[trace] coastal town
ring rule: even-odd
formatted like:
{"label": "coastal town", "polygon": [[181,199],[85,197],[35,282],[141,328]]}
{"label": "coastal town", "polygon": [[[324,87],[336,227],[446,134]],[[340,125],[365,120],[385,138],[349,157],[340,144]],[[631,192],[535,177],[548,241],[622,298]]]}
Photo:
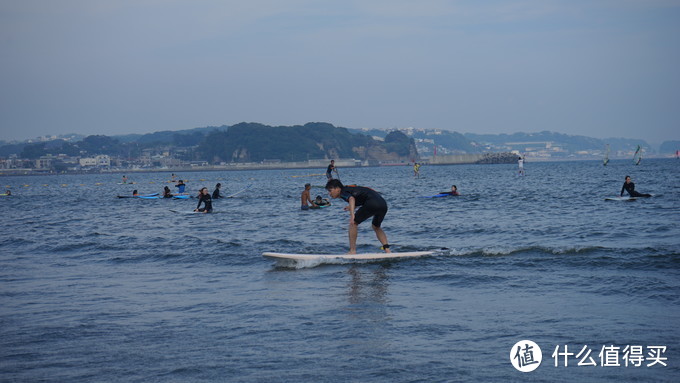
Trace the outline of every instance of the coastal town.
{"label": "coastal town", "polygon": [[[546,132],[541,136],[523,135],[524,140],[502,140],[493,136],[473,136],[474,140],[454,137],[458,133],[437,129],[433,130],[407,128],[397,130],[405,136],[408,154],[396,155],[359,156],[360,150],[355,150],[357,157],[325,155],[321,158],[310,158],[309,153],[306,159],[288,160],[283,156],[253,160],[228,161],[202,158],[198,145],[181,145],[170,143],[160,143],[121,153],[106,153],[104,149],[94,149],[66,152],[43,149],[55,142],[76,147],[82,136],[45,136],[26,141],[24,150],[0,156],[0,175],[27,174],[94,173],[117,172],[272,169],[324,168],[332,157],[340,167],[390,166],[411,166],[416,162],[429,165],[515,163],[521,156],[526,162],[549,161],[599,160],[631,159],[636,153],[647,158],[674,156],[656,152],[645,143],[636,146],[634,141],[621,144],[611,150],[608,144],[585,145],[568,143],[573,137]],[[356,130],[379,143],[385,141],[385,131],[367,130]],[[42,152],[31,151],[30,148],[40,148]],[[582,141],[586,138],[576,137]]]}
{"label": "coastal town", "polygon": [[[70,155],[62,153],[42,155],[36,158],[23,158],[16,153],[0,158],[0,175],[22,174],[95,173],[118,172],[216,170],[287,169],[324,168],[328,165],[329,158],[308,159],[303,161],[286,161],[282,159],[264,159],[260,161],[244,162],[222,162],[212,163],[206,160],[191,159],[195,147],[163,145],[143,149],[135,156],[84,153],[80,155]],[[388,166],[410,166],[416,162],[431,165],[465,164],[514,163],[520,157],[529,162],[546,161],[600,160],[606,157],[613,159],[634,158],[635,148],[607,152],[607,147],[599,149],[570,150],[558,142],[550,141],[536,141],[489,143],[474,143],[477,147],[476,152],[471,153],[439,144],[437,137],[447,133],[440,130],[429,131],[429,138],[419,138],[417,134],[425,131],[411,128],[402,130],[407,136],[412,137],[418,155],[397,160],[378,160],[347,158],[335,158],[337,165],[343,167]],[[32,144],[44,142],[51,142],[59,139],[69,141],[77,138],[46,136],[27,141]],[[652,152],[648,157],[669,157]],[[384,140],[379,136],[372,136],[377,140]]]}

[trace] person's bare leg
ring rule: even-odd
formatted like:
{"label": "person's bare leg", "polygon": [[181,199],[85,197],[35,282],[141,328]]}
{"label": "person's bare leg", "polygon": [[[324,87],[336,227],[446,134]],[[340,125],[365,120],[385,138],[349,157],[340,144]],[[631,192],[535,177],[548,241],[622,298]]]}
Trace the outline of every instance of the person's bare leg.
{"label": "person's bare leg", "polygon": [[[376,236],[382,245],[384,245],[388,244],[387,236],[384,232],[381,227],[378,227],[374,225],[372,225],[372,227],[375,232]],[[387,248],[383,250],[387,253],[391,253],[391,249]]]}
{"label": "person's bare leg", "polygon": [[358,229],[358,225],[353,223],[350,223],[348,231],[350,248],[348,254],[356,254],[356,245]]}

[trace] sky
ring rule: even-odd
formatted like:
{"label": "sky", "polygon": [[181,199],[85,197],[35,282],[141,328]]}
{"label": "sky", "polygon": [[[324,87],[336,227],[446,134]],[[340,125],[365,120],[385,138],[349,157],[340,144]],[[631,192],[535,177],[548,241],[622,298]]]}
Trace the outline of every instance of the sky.
{"label": "sky", "polygon": [[254,122],[270,125],[293,125],[319,121],[349,128],[420,128],[484,134],[549,131],[600,138],[619,137],[644,139],[651,143],[680,139],[680,0],[341,0],[213,0],[0,0],[0,140],[17,140],[68,133],[118,135]]}

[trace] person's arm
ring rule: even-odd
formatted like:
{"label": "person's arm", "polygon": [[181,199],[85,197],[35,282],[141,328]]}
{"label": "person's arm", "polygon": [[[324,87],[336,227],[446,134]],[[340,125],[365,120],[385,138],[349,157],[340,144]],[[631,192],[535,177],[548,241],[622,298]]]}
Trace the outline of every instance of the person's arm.
{"label": "person's arm", "polygon": [[202,195],[199,199],[198,204],[195,210],[198,210],[199,209],[201,204],[203,201],[203,197]]}
{"label": "person's arm", "polygon": [[626,184],[624,183],[621,190],[620,194],[621,198],[623,196]]}

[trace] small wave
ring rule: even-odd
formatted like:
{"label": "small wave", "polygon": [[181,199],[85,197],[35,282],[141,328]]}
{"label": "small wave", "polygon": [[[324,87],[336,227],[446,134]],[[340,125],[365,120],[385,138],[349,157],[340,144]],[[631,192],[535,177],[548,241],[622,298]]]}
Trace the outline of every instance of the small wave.
{"label": "small wave", "polygon": [[518,254],[533,253],[543,253],[553,255],[586,254],[606,250],[606,248],[599,246],[558,246],[554,247],[538,246],[522,246],[518,247],[508,246],[489,246],[491,247],[475,248],[443,249],[437,252],[436,255],[459,256],[509,256]]}

